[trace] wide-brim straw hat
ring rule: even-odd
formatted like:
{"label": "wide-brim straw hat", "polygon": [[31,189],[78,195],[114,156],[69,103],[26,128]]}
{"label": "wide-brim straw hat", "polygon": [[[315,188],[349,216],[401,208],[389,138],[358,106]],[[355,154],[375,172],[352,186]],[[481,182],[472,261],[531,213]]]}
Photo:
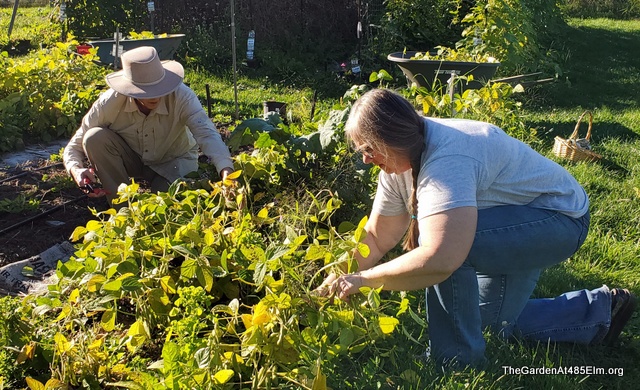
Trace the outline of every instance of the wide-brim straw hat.
{"label": "wide-brim straw hat", "polygon": [[121,57],[122,66],[122,70],[110,74],[106,76],[106,82],[113,90],[126,96],[141,99],[150,99],[164,96],[174,91],[182,82],[184,75],[184,69],[181,64],[173,60],[165,61],[161,61],[155,48],[150,46],[142,46],[125,52]]}

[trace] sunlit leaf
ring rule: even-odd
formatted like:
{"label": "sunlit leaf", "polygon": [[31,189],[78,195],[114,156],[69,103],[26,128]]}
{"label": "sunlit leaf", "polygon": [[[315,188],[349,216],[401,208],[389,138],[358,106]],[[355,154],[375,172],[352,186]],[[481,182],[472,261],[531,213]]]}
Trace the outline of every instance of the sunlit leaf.
{"label": "sunlit leaf", "polygon": [[102,290],[106,292],[113,293],[117,293],[121,292],[122,285],[122,281],[120,280],[113,280],[106,283],[102,286]]}
{"label": "sunlit leaf", "polygon": [[77,288],[73,290],[72,291],[69,296],[69,299],[68,299],[70,303],[77,303],[79,298],[79,291]]}
{"label": "sunlit leaf", "polygon": [[88,291],[91,292],[95,292],[99,290],[104,282],[107,280],[103,275],[97,274],[92,276],[89,280],[86,285]]}
{"label": "sunlit leaf", "polygon": [[26,377],[25,380],[30,390],[45,390],[45,388],[44,384],[43,384],[37,380],[30,377]]}
{"label": "sunlit leaf", "polygon": [[15,363],[20,364],[24,362],[29,359],[32,359],[34,356],[36,348],[36,344],[33,341],[29,343],[24,345],[21,350],[17,358]]}
{"label": "sunlit leaf", "polygon": [[384,334],[388,334],[392,333],[395,329],[395,327],[399,324],[399,320],[394,317],[382,316],[378,318],[378,323],[380,327],[380,328]]}
{"label": "sunlit leaf", "polygon": [[177,290],[175,282],[171,276],[165,276],[160,279],[160,285],[164,292],[168,294],[174,294],[178,291]]}
{"label": "sunlit leaf", "polygon": [[60,333],[56,333],[54,337],[56,352],[61,355],[69,351],[73,348],[73,342],[69,342],[66,337],[62,334]]}
{"label": "sunlit leaf", "polygon": [[365,226],[368,220],[368,219],[365,215],[360,221],[354,233],[354,240],[357,242],[361,242],[364,238],[366,233],[364,229]]}
{"label": "sunlit leaf", "polygon": [[108,332],[109,332],[115,329],[116,317],[117,312],[113,309],[108,309],[103,312],[103,313],[101,317],[101,325],[104,330]]}
{"label": "sunlit leaf", "polygon": [[230,369],[224,369],[219,371],[215,374],[213,378],[215,384],[222,384],[227,383],[232,377],[233,379],[234,371]]}
{"label": "sunlit leaf", "polygon": [[196,267],[196,275],[199,282],[208,292],[212,290],[214,278],[213,273],[211,267],[202,267]]}

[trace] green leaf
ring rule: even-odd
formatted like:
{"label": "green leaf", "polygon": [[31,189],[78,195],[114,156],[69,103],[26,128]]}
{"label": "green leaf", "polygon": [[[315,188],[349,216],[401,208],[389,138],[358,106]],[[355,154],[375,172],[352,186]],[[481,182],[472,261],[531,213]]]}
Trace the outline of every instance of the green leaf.
{"label": "green leaf", "polygon": [[148,303],[153,311],[157,314],[162,315],[168,315],[171,305],[170,307],[171,302],[168,296],[163,289],[159,288],[150,290],[149,295]]}
{"label": "green leaf", "polygon": [[367,215],[360,220],[360,221],[354,233],[354,239],[356,242],[360,242],[364,239],[366,235],[365,226],[368,220]]}
{"label": "green leaf", "polygon": [[165,342],[162,351],[163,366],[166,372],[172,371],[175,365],[179,364],[180,360],[180,349],[179,345],[173,342]]}
{"label": "green leaf", "polygon": [[[110,293],[120,293],[121,291],[122,285],[122,281],[120,280],[113,280],[106,283],[102,286],[102,291],[104,291]],[[120,294],[115,294],[118,295]]]}
{"label": "green leaf", "polygon": [[101,325],[104,330],[108,332],[113,331],[115,328],[116,316],[116,310],[112,309],[108,309],[103,312],[103,313],[101,317]]}
{"label": "green leaf", "polygon": [[327,252],[327,251],[326,247],[314,244],[309,246],[306,252],[304,260],[308,261],[312,261],[317,260],[324,258],[324,257]]}
{"label": "green leaf", "polygon": [[257,246],[253,246],[249,247],[243,246],[241,248],[241,252],[245,257],[248,260],[252,263],[262,262],[266,259],[264,250]]}
{"label": "green leaf", "polygon": [[[371,308],[375,309],[379,307],[381,303],[381,298],[379,292],[375,289],[370,289],[368,292],[367,297],[367,301]],[[361,290],[362,292],[362,287]]]}
{"label": "green leaf", "polygon": [[197,261],[195,259],[191,258],[186,258],[188,259],[185,259],[180,268],[182,277],[188,279],[192,278],[196,275],[196,271],[198,267],[197,265]]}
{"label": "green leaf", "polygon": [[349,328],[342,328],[340,332],[340,344],[343,348],[347,348],[352,344],[355,339],[355,337],[353,331]]}
{"label": "green leaf", "polygon": [[196,268],[196,275],[199,282],[205,289],[208,292],[212,290],[213,284],[214,279],[213,274],[211,267],[205,266],[200,266]]}

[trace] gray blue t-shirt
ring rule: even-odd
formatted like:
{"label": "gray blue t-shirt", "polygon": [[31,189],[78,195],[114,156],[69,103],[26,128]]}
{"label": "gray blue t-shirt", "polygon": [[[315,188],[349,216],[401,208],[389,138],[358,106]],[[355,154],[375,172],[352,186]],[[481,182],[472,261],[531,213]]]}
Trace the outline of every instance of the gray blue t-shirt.
{"label": "gray blue t-shirt", "polygon": [[[543,156],[521,141],[509,136],[501,129],[488,123],[459,119],[424,118],[426,135],[425,140],[426,146],[418,179],[418,219],[450,209],[467,206],[473,206],[481,209],[505,205],[527,205],[537,208],[555,210],[576,218],[585,214],[590,206],[586,192],[569,172],[560,165]],[[373,211],[388,216],[403,214],[408,211],[408,200],[412,190],[412,179],[410,170],[401,174],[380,173]]]}

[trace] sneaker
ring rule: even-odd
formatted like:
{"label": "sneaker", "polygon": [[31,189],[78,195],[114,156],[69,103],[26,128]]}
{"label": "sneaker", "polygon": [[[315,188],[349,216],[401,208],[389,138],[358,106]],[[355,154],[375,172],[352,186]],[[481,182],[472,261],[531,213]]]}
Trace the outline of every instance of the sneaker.
{"label": "sneaker", "polygon": [[631,317],[637,305],[636,297],[627,289],[615,288],[611,290],[612,309],[610,326],[608,332],[603,339],[603,343],[608,346],[612,346],[617,340],[621,332],[628,321]]}

